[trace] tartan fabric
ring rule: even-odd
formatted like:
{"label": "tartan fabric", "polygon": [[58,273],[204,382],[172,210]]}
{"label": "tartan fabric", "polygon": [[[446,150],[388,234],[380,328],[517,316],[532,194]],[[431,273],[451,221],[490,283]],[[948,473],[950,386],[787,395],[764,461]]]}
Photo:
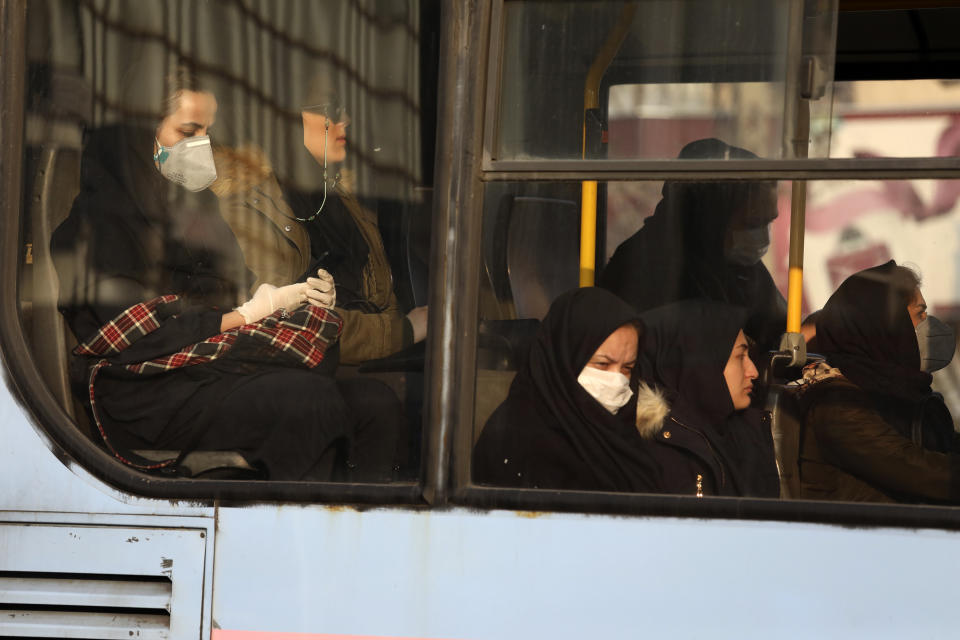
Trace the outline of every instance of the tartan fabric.
{"label": "tartan fabric", "polygon": [[[233,347],[240,335],[248,336],[262,343],[265,358],[284,353],[308,368],[314,368],[322,362],[327,347],[338,339],[342,329],[342,320],[333,311],[306,304],[290,314],[281,309],[257,322],[240,326],[187,346],[177,352],[139,363],[122,365],[126,370],[140,374],[157,373],[183,367],[206,363],[221,357]],[[159,328],[161,323],[157,310],[161,304],[176,302],[178,296],[162,296],[152,300],[132,306],[104,325],[93,338],[77,346],[73,353],[80,355],[107,357],[115,355],[131,345],[135,340]]]}
{"label": "tartan fabric", "polygon": [[[257,322],[240,326],[187,346],[175,353],[142,362],[118,366],[130,372],[147,375],[210,362],[228,353],[240,336],[248,336],[261,344],[261,352],[266,360],[279,354],[292,357],[293,361],[312,369],[322,362],[326,349],[338,339],[342,329],[342,320],[334,311],[306,305],[289,314],[283,308]],[[119,450],[111,442],[98,415],[94,384],[100,370],[111,365],[107,357],[120,353],[138,339],[160,327],[159,306],[178,301],[178,296],[168,295],[131,306],[98,330],[97,334],[74,349],[75,354],[102,358],[90,368],[88,391],[91,410],[101,438],[113,455],[126,464],[142,470],[152,470],[164,468],[174,464],[176,459],[153,462]]]}
{"label": "tartan fabric", "polygon": [[78,355],[96,355],[105,356],[114,355],[128,347],[136,340],[159,328],[160,322],[157,312],[158,305],[172,303],[178,301],[178,296],[172,295],[168,295],[155,298],[146,302],[136,304],[130,307],[101,327],[95,336],[75,348],[74,353]]}

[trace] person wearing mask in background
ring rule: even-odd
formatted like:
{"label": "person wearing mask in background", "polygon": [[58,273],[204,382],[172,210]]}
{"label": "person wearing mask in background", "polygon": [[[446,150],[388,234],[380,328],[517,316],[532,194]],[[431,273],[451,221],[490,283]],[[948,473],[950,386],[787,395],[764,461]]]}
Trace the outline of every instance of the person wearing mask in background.
{"label": "person wearing mask in background", "polygon": [[340,166],[347,156],[347,130],[350,118],[336,93],[323,77],[313,82],[301,111],[304,149],[312,159],[316,175],[315,188],[306,191],[286,181],[281,191],[263,154],[245,152],[235,164],[248,165],[258,187],[250,189],[227,183],[213,187],[226,201],[224,217],[233,230],[242,248],[248,265],[259,283],[283,275],[313,274],[321,268],[332,274],[337,286],[337,311],[344,323],[339,355],[342,364],[354,365],[391,355],[425,339],[427,327],[427,307],[416,307],[405,315],[401,310],[393,288],[393,276],[379,231],[376,213],[363,206],[350,190]]}
{"label": "person wearing mask in background", "polygon": [[633,374],[639,342],[643,339],[644,327],[631,307],[607,291],[596,288],[580,288],[561,295],[552,304],[535,337],[526,364],[513,381],[507,399],[497,408],[485,425],[473,453],[473,479],[478,482],[492,485],[533,488],[643,492],[655,489],[658,475],[657,467],[635,427],[637,377]]}
{"label": "person wearing mask in background", "polygon": [[[618,295],[641,312],[683,299],[704,299],[726,302],[747,308],[748,316],[745,332],[764,350],[777,348],[786,323],[786,303],[761,260],[770,245],[769,225],[778,215],[775,182],[692,182],[666,181],[662,191],[663,197],[652,215],[637,232],[618,247],[600,276],[599,285]],[[687,144],[678,155],[679,159],[753,159],[755,154],[715,139],[702,139]]]}
{"label": "person wearing mask in background", "polygon": [[[132,454],[133,449],[236,449],[268,478],[278,480],[329,479],[350,464],[377,478],[392,472],[377,453],[366,459],[352,447],[360,426],[331,377],[322,374],[328,348],[336,343],[342,322],[331,309],[335,301],[334,283],[327,273],[302,282],[262,283],[247,300],[250,278],[235,238],[218,213],[217,199],[205,189],[218,177],[208,134],[216,118],[217,100],[187,68],[180,67],[168,78],[161,120],[154,129],[115,125],[88,132],[83,156],[81,189],[68,216],[53,234],[51,248],[60,281],[59,307],[80,344],[73,352],[72,379],[106,445],[122,460],[143,469],[174,463],[149,464]],[[297,340],[283,340],[283,331]]]}
{"label": "person wearing mask in background", "polygon": [[748,353],[748,342],[743,330],[746,314],[742,308],[718,302],[690,300],[671,304],[640,314],[647,329],[641,368],[642,379],[652,383],[658,401],[638,403],[637,428],[648,441],[651,454],[656,458],[662,471],[658,491],[702,497],[708,495],[779,497],[779,483],[769,419],[766,412],[750,407],[757,371]]}
{"label": "person wearing mask in background", "polygon": [[795,392],[805,419],[800,454],[801,494],[803,498],[853,501],[957,503],[960,499],[960,460],[951,415],[939,395],[932,392],[930,371],[948,365],[955,349],[953,330],[928,314],[916,273],[892,261],[857,273],[845,280],[816,316],[818,348],[827,362],[807,366]]}

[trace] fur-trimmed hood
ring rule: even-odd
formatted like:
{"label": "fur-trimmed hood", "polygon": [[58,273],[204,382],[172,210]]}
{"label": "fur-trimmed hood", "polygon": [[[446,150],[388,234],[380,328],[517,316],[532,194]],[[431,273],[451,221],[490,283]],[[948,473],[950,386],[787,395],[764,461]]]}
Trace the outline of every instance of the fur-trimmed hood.
{"label": "fur-trimmed hood", "polygon": [[637,392],[636,427],[641,436],[646,439],[652,439],[660,430],[670,411],[670,406],[662,390],[651,386],[641,381]]}

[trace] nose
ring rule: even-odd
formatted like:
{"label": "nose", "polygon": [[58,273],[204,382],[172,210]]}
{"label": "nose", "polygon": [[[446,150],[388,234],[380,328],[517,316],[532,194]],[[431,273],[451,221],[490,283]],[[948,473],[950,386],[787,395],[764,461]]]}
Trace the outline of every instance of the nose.
{"label": "nose", "polygon": [[748,355],[746,358],[744,375],[746,379],[752,380],[758,377],[758,371],[754,363]]}

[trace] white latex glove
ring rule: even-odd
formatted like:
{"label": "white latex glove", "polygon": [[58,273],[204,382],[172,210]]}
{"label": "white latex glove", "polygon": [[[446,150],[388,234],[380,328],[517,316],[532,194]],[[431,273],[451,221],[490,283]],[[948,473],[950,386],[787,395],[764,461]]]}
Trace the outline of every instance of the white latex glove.
{"label": "white latex glove", "polygon": [[330,309],[334,307],[336,302],[336,292],[333,276],[323,269],[319,269],[317,273],[319,277],[311,277],[306,280],[309,287],[305,293],[310,303],[321,308]]}
{"label": "white latex glove", "polygon": [[252,298],[236,309],[243,317],[247,324],[256,322],[271,314],[275,311],[282,308],[292,312],[306,302],[307,298],[306,292],[310,286],[306,283],[297,283],[278,288],[273,285],[265,283],[259,286]]}
{"label": "white latex glove", "polygon": [[425,339],[427,331],[427,326],[428,306],[421,306],[413,309],[406,316],[410,322],[413,330],[414,338],[414,342],[417,343]]}

